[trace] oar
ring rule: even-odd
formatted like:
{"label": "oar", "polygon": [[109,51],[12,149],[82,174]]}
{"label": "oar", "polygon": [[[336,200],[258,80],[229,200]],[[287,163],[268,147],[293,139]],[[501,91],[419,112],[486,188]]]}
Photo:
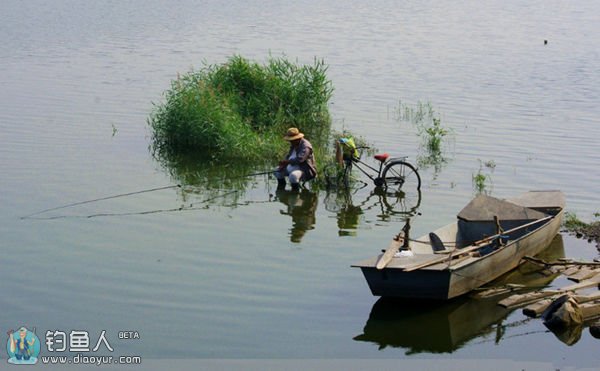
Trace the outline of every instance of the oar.
{"label": "oar", "polygon": [[[472,244],[474,245],[478,245],[485,242],[495,239],[501,236],[530,226],[540,222],[545,221],[554,217],[555,216],[551,215],[531,222],[511,229],[485,238],[477,241]],[[459,252],[463,252],[467,250],[463,250]]]}
{"label": "oar", "polygon": [[514,232],[521,229],[528,227],[534,224],[542,222],[550,219],[555,216],[547,216],[549,217],[542,218],[511,229],[495,235],[491,236],[485,238],[475,242],[472,246],[457,251],[453,250],[448,256],[442,256],[442,257],[409,267],[405,268],[404,271],[408,272],[443,262],[452,260],[452,259],[481,248],[481,243],[488,242],[503,235]]}
{"label": "oar", "polygon": [[384,269],[394,257],[401,247],[408,247],[408,242],[410,227],[410,218],[406,220],[406,221],[404,226],[398,235],[394,238],[392,242],[388,248],[376,264],[376,269],[380,270]]}
{"label": "oar", "polygon": [[402,230],[399,235],[394,239],[381,257],[376,264],[376,269],[380,270],[386,267],[389,262],[393,259],[394,255],[398,252],[404,241],[404,233]]}

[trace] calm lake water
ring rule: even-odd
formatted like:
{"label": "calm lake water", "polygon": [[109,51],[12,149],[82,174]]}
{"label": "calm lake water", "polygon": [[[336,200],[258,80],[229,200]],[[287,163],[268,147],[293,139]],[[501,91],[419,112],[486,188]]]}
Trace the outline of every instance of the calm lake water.
{"label": "calm lake water", "polygon": [[[585,328],[578,341],[569,346],[547,331],[540,320],[526,320],[519,310],[508,314],[491,304],[462,300],[429,308],[381,301],[371,295],[360,271],[349,266],[382,250],[402,226],[403,216],[392,201],[372,192],[371,186],[346,194],[329,193],[275,194],[273,179],[258,177],[233,185],[212,186],[205,179],[223,171],[194,166],[165,166],[151,156],[147,117],[177,74],[210,63],[220,63],[235,53],[263,62],[272,54],[310,64],[315,57],[325,59],[335,91],[330,108],[336,129],[348,128],[391,155],[407,155],[414,163],[424,152],[414,124],[398,119],[398,109],[428,102],[452,133],[444,146],[445,164],[439,168],[421,166],[422,197],[412,231],[417,236],[450,222],[474,194],[472,178],[480,169],[489,179],[486,188],[493,196],[506,197],[531,189],[560,189],[566,194],[568,210],[589,221],[598,210],[600,111],[600,5],[593,1],[493,1],[460,3],[439,1],[299,1],[295,2],[261,1],[27,1],[3,0],[0,4],[0,201],[0,245],[3,255],[0,331],[33,326],[41,338],[48,331],[88,330],[92,345],[104,329],[116,353],[154,358],[294,358],[503,359],[551,363],[557,367],[598,367],[598,343]],[[594,246],[566,235],[553,243],[554,254],[590,259],[598,255]],[[21,219],[39,211],[81,201],[183,183],[184,189],[172,188],[61,209]],[[140,340],[118,340],[117,332],[138,330]]]}

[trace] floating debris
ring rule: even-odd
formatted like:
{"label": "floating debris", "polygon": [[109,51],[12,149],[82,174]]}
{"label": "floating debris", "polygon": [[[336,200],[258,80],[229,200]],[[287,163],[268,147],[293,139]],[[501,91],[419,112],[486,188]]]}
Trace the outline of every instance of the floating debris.
{"label": "floating debris", "polygon": [[[600,291],[589,292],[592,287],[600,288],[600,263],[562,259],[552,262],[547,262],[543,260],[526,256],[524,260],[544,267],[552,274],[559,273],[577,283],[559,288],[544,289],[522,293],[516,293],[499,301],[498,305],[510,309],[524,307],[523,314],[532,318],[542,318],[545,324],[559,339],[567,344],[573,344],[579,340],[583,326],[590,321],[600,317]],[[590,326],[590,332],[595,338],[600,338],[600,321],[597,324]],[[492,295],[496,287],[478,295]],[[528,288],[512,287],[516,291]],[[579,292],[586,289],[586,293]],[[505,289],[504,293],[509,292]]]}

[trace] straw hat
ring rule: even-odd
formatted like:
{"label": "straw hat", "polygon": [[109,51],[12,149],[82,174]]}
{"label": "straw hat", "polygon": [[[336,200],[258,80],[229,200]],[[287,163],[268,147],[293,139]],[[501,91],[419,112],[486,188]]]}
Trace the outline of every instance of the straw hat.
{"label": "straw hat", "polygon": [[300,132],[297,128],[293,127],[288,129],[286,134],[284,137],[285,140],[290,141],[291,141],[303,138],[304,136],[304,134]]}

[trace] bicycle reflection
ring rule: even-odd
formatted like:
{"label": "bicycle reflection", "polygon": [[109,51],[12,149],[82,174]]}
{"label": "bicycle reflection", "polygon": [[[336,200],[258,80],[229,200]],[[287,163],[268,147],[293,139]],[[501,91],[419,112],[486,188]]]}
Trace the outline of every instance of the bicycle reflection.
{"label": "bicycle reflection", "polygon": [[275,194],[278,201],[287,206],[286,210],[280,210],[281,215],[288,215],[292,217],[292,227],[290,231],[290,241],[296,243],[300,243],[307,231],[314,229],[316,221],[316,211],[318,203],[318,194],[306,189],[299,190],[301,191],[281,190],[277,190]]}
{"label": "bicycle reflection", "polygon": [[[403,222],[417,214],[421,201],[421,192],[406,194],[402,192],[388,192],[381,188],[374,188],[362,202],[354,204],[353,198],[360,189],[354,191],[347,189],[343,189],[332,191],[328,191],[325,197],[325,207],[328,211],[336,214],[339,236],[355,236],[360,225],[364,223],[377,222]],[[372,214],[375,220],[369,220]]]}

